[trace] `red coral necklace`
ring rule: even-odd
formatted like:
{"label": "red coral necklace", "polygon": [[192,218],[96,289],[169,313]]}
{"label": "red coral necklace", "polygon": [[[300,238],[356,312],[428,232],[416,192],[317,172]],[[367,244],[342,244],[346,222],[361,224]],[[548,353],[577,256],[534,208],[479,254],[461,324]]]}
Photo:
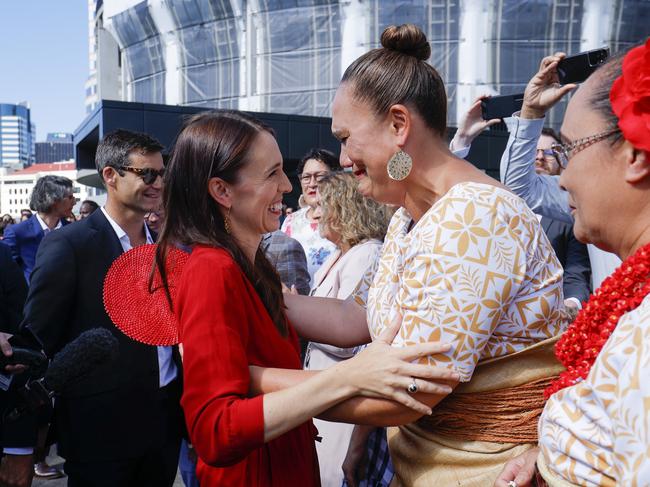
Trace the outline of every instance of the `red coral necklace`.
{"label": "red coral necklace", "polygon": [[564,388],[571,386],[585,379],[602,348],[617,325],[622,315],[638,307],[646,296],[650,293],[650,243],[638,249],[634,254],[624,261],[614,273],[603,281],[602,285],[590,296],[589,300],[557,343],[555,353],[558,359],[565,365],[566,369],[545,391],[545,398]]}

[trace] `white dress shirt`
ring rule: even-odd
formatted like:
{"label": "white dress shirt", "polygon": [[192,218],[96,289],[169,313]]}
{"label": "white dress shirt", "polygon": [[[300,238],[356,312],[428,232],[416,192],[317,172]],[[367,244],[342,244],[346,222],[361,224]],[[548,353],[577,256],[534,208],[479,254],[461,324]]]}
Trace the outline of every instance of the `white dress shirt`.
{"label": "white dress shirt", "polygon": [[[508,143],[501,160],[500,169],[501,181],[524,200],[533,211],[551,218],[573,224],[568,201],[568,193],[559,186],[559,176],[536,175],[533,162],[535,158],[537,143],[543,127],[544,119],[521,119],[518,112],[511,117],[504,119],[510,133]],[[592,274],[592,289],[597,289],[603,280],[608,276],[621,264],[621,260],[615,255],[588,244],[587,246],[589,254]]]}
{"label": "white dress shirt", "polygon": [[36,217],[45,235],[46,235],[51,231],[56,230],[62,227],[62,223],[60,219],[58,221],[56,226],[52,229],[50,229],[48,225],[45,222],[40,216],[37,212]]}

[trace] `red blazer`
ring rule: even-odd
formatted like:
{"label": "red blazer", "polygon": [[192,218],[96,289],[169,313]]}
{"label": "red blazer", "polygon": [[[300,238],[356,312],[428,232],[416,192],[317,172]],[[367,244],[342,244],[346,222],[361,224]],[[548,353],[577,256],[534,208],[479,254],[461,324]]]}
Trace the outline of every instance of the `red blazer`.
{"label": "red blazer", "polygon": [[197,473],[202,487],[219,486],[235,487],[272,486],[320,486],[315,446],[315,429],[310,421],[269,442],[264,444],[263,396],[249,397],[249,365],[294,369],[301,369],[297,336],[292,327],[287,338],[280,335],[254,289],[239,267],[225,250],[197,245],[183,271],[179,286],[175,311],[180,324],[183,349],[184,390],[182,404],[191,441],[199,456]]}

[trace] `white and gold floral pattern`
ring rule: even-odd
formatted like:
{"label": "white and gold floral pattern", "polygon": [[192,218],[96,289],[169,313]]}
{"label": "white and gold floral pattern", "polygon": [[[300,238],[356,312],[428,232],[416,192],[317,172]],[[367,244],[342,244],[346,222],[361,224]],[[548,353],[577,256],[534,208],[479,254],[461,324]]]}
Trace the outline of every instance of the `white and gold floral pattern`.
{"label": "white and gold floral pattern", "polygon": [[561,390],[550,398],[540,419],[540,445],[545,465],[552,474],[574,484],[590,486],[633,486],[650,485],[650,346],[650,295],[637,309],[625,314],[603,348],[585,380],[572,387]]}
{"label": "white and gold floral pattern", "polygon": [[[382,256],[369,292],[367,312],[371,335],[376,338],[392,321],[399,312],[403,318],[401,329],[393,344],[397,346],[406,346],[422,342],[441,340],[452,344],[452,351],[422,360],[438,364],[451,364],[461,375],[461,381],[469,381],[479,360],[507,355],[560,333],[566,325],[562,309],[562,269],[536,217],[519,197],[502,188],[478,183],[460,183],[451,188],[420,220],[409,232],[411,218],[403,207],[393,217],[386,237]],[[359,287],[359,295],[371,279],[367,276]]]}

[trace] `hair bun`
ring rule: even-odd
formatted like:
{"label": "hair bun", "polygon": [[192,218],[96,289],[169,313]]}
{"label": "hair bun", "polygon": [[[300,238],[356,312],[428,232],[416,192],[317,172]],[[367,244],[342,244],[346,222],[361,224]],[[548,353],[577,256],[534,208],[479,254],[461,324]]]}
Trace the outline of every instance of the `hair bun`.
{"label": "hair bun", "polygon": [[390,26],[385,29],[381,36],[381,44],[384,48],[394,50],[406,55],[411,56],[423,61],[428,60],[431,54],[431,48],[423,31],[417,26],[413,24],[405,24],[397,26]]}

